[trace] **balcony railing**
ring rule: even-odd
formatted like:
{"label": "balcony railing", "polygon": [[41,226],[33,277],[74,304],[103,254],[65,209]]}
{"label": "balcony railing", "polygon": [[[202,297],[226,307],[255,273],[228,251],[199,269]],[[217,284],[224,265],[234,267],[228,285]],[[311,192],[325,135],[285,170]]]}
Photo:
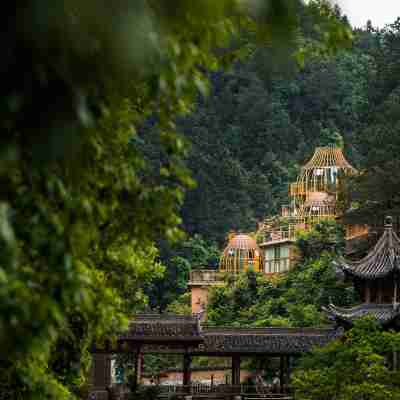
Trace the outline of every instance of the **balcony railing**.
{"label": "balcony railing", "polygon": [[267,231],[264,234],[264,236],[262,242],[265,243],[280,241],[285,240],[296,240],[296,231],[295,227],[290,225],[287,229],[279,229]]}
{"label": "balcony railing", "polygon": [[205,284],[209,283],[210,284],[217,282],[222,282],[223,280],[223,274],[218,271],[214,270],[194,270],[190,272],[190,278],[189,283],[194,284],[198,283]]}

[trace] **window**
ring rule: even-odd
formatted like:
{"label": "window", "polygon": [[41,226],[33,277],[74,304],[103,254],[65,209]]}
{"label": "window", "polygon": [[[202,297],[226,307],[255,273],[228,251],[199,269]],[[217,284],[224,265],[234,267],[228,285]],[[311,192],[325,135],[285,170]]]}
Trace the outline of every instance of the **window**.
{"label": "window", "polygon": [[281,245],[283,246],[278,246],[266,249],[265,254],[265,273],[278,273],[287,271],[289,268],[290,246],[286,245]]}
{"label": "window", "polygon": [[265,254],[265,256],[266,260],[270,260],[274,259],[274,248],[267,248]]}
{"label": "window", "polygon": [[289,258],[289,246],[286,245],[281,248],[281,258]]}

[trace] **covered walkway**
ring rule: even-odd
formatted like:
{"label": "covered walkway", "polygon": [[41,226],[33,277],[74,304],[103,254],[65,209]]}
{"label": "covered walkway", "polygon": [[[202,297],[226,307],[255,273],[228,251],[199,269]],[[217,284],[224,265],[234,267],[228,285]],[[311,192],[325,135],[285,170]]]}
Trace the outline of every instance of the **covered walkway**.
{"label": "covered walkway", "polygon": [[[110,362],[112,354],[125,353],[132,354],[134,369],[133,387],[137,387],[141,382],[141,372],[143,368],[143,355],[151,353],[162,354],[182,354],[183,381],[179,388],[171,389],[181,393],[193,393],[196,389],[191,383],[191,364],[193,357],[199,356],[218,357],[230,357],[232,361],[231,366],[231,385],[219,388],[198,387],[198,390],[218,392],[223,390],[227,397],[239,394],[244,390],[240,380],[241,357],[279,356],[280,364],[280,380],[282,388],[286,388],[290,380],[291,357],[300,355],[311,351],[314,347],[323,346],[341,333],[332,328],[319,329],[315,328],[255,328],[213,327],[201,324],[200,320],[195,316],[161,315],[137,315],[130,325],[128,331],[120,335],[116,343],[106,342],[104,346],[93,348],[94,360],[92,390],[97,392],[104,391],[111,383]],[[263,390],[268,391],[266,386]]]}

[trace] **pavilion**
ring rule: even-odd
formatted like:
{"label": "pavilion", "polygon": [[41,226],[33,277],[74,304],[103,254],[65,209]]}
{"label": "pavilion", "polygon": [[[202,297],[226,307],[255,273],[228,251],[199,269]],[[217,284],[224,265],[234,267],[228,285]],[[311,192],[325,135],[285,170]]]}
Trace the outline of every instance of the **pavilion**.
{"label": "pavilion", "polygon": [[356,262],[351,262],[347,261],[343,258],[339,259],[336,263],[337,268],[349,279],[351,279],[362,300],[362,304],[351,308],[343,308],[330,304],[325,310],[338,324],[347,328],[350,327],[355,319],[365,316],[372,316],[387,329],[392,328],[398,330],[400,326],[400,308],[398,291],[400,278],[400,240],[393,229],[391,216],[386,218],[384,233],[371,251],[362,259]]}
{"label": "pavilion", "polygon": [[102,346],[93,348],[94,364],[91,391],[106,393],[106,389],[110,384],[110,371],[111,355],[121,353],[131,353],[134,367],[134,386],[140,384],[143,358],[143,354],[155,353],[168,354],[182,354],[183,377],[182,388],[190,393],[191,387],[191,378],[190,369],[192,358],[197,356],[220,357],[230,357],[232,361],[232,385],[226,389],[232,393],[236,390],[240,393],[240,371],[241,357],[248,357],[271,356],[280,358],[280,380],[283,387],[288,384],[290,377],[290,358],[309,352],[317,346],[323,346],[338,336],[341,332],[332,328],[250,328],[214,327],[202,325],[198,317],[194,316],[162,315],[137,315],[130,325],[128,331],[120,335],[114,343],[107,342]]}

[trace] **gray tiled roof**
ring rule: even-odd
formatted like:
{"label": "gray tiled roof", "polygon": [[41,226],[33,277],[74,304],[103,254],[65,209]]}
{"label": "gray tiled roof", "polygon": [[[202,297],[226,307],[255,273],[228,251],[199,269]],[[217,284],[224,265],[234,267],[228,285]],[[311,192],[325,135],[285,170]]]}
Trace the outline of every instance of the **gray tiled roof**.
{"label": "gray tiled roof", "polygon": [[201,328],[199,320],[196,316],[191,316],[148,314],[144,314],[140,315],[137,315],[133,321],[130,324],[128,331],[118,337],[120,341],[128,340],[131,341],[142,341],[145,339],[148,341],[165,341],[190,340],[201,341]]}
{"label": "gray tiled roof", "polygon": [[367,316],[371,316],[377,319],[378,322],[382,324],[386,324],[391,322],[400,315],[400,310],[398,306],[394,307],[393,304],[362,304],[358,306],[350,308],[345,308],[337,307],[331,304],[324,309],[329,315],[335,319],[341,320],[346,322],[351,323],[356,319]]}
{"label": "gray tiled roof", "polygon": [[342,258],[335,262],[335,265],[340,268],[349,275],[364,279],[371,279],[382,278],[396,271],[400,271],[400,239],[393,230],[391,224],[386,225],[384,233],[373,249],[362,260],[355,262],[348,262]]}
{"label": "gray tiled roof", "polygon": [[168,349],[172,352],[178,352],[187,347],[190,354],[214,354],[219,355],[235,353],[292,354],[309,352],[316,346],[323,346],[338,335],[339,331],[329,328],[281,328],[277,327],[263,328],[213,327],[206,325],[202,327],[197,317],[189,316],[185,317],[169,315],[138,315],[131,324],[129,330],[118,338],[120,345],[124,343],[150,344],[144,347],[143,351],[159,350],[158,345],[162,346],[164,351],[169,351],[163,344],[173,346]]}
{"label": "gray tiled roof", "polygon": [[291,354],[308,352],[317,346],[322,346],[326,344],[338,335],[338,331],[331,328],[322,329],[314,328],[229,328],[225,327],[217,328],[204,327],[203,332],[204,344],[200,346],[200,353],[259,353],[282,354]]}

